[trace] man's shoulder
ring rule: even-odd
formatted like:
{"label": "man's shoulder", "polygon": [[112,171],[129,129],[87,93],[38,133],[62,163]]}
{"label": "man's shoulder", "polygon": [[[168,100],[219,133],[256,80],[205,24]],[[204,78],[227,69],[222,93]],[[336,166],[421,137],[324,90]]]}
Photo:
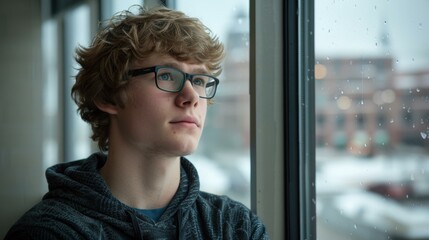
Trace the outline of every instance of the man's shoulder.
{"label": "man's shoulder", "polygon": [[250,212],[250,209],[240,202],[232,199],[229,197],[225,195],[218,195],[202,191],[201,191],[197,200],[197,203],[207,204],[208,205],[212,208],[221,211],[225,210],[232,211],[236,211],[243,212],[247,213]]}
{"label": "man's shoulder", "polygon": [[229,236],[232,238],[239,236],[239,239],[268,239],[264,225],[257,215],[252,212],[249,208],[240,202],[232,199],[227,196],[222,196],[204,192],[200,192],[199,196],[195,202],[196,206],[193,210],[194,214],[199,214],[198,218],[205,222],[207,225],[211,226],[211,230],[221,232],[225,236]]}
{"label": "man's shoulder", "polygon": [[22,217],[22,219],[30,218],[29,219],[35,218],[40,219],[47,219],[53,218],[57,219],[62,218],[67,218],[71,215],[74,217],[80,213],[70,205],[70,203],[56,199],[47,198],[42,200],[26,212]]}
{"label": "man's shoulder", "polygon": [[209,216],[215,219],[219,219],[220,221],[234,224],[238,220],[250,223],[255,220],[259,221],[258,217],[246,206],[242,203],[238,201],[232,199],[227,196],[223,195],[222,196],[209,193],[205,192],[201,192],[199,196],[196,201],[196,210],[200,216],[201,215]]}
{"label": "man's shoulder", "polygon": [[50,199],[45,199],[34,206],[23,215],[12,227],[9,231],[5,239],[61,239],[71,239],[79,237],[79,233],[74,230],[73,226],[77,227],[77,222],[85,222],[85,216],[78,211],[63,202]]}

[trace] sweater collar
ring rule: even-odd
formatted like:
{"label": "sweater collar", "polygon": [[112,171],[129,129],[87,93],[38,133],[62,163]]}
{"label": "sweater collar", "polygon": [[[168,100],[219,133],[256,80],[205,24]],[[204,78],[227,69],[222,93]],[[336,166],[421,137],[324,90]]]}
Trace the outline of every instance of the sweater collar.
{"label": "sweater collar", "polygon": [[[99,173],[99,171],[106,161],[108,156],[103,153],[94,153],[86,159],[65,163],[61,163],[47,169],[46,175],[49,185],[49,193],[43,198],[67,198],[67,201],[77,202],[87,208],[93,209],[96,212],[103,212],[115,218],[122,219],[128,219],[128,212],[133,209],[122,203],[113,196],[110,191],[104,180]],[[184,157],[181,157],[181,171],[179,188],[159,220],[160,222],[172,219],[179,209],[184,215],[196,200],[200,189],[199,177],[197,171],[191,162]]]}

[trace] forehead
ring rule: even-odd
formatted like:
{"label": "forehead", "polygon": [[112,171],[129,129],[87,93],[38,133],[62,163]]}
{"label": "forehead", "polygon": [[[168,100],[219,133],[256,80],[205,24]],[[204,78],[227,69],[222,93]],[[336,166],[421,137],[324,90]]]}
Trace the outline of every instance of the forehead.
{"label": "forehead", "polygon": [[180,61],[170,55],[166,54],[156,53],[152,53],[147,57],[141,60],[136,61],[133,65],[132,67],[135,68],[143,68],[155,66],[168,66],[176,68],[186,72],[199,73],[208,73],[208,69],[207,68],[204,64],[195,62],[196,61]]}

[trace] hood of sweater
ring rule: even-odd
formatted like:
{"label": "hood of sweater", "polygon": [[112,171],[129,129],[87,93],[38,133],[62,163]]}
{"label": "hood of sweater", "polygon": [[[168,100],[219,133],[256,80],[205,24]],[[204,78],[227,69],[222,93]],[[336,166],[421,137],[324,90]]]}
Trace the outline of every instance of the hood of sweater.
{"label": "hood of sweater", "polygon": [[45,200],[52,199],[62,202],[76,209],[80,212],[91,218],[100,220],[107,226],[115,226],[116,229],[130,236],[141,236],[149,235],[149,238],[168,238],[174,235],[180,237],[181,233],[180,230],[188,217],[186,213],[191,207],[198,197],[199,189],[199,179],[197,171],[192,164],[185,158],[181,157],[181,177],[178,190],[162,215],[157,222],[121,202],[112,195],[106,183],[99,173],[100,168],[104,165],[107,159],[106,155],[102,153],[96,153],[85,159],[72,162],[62,163],[54,166],[47,169],[46,174],[49,186],[49,191],[44,197]]}

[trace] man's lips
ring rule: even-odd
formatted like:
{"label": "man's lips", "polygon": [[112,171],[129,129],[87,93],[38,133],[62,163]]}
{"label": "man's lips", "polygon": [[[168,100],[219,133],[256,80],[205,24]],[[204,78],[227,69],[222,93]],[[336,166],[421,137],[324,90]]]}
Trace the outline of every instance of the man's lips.
{"label": "man's lips", "polygon": [[170,123],[175,124],[186,124],[193,125],[191,124],[198,126],[196,127],[200,127],[200,125],[197,119],[193,117],[184,117],[182,118],[178,118],[171,121],[170,122]]}

